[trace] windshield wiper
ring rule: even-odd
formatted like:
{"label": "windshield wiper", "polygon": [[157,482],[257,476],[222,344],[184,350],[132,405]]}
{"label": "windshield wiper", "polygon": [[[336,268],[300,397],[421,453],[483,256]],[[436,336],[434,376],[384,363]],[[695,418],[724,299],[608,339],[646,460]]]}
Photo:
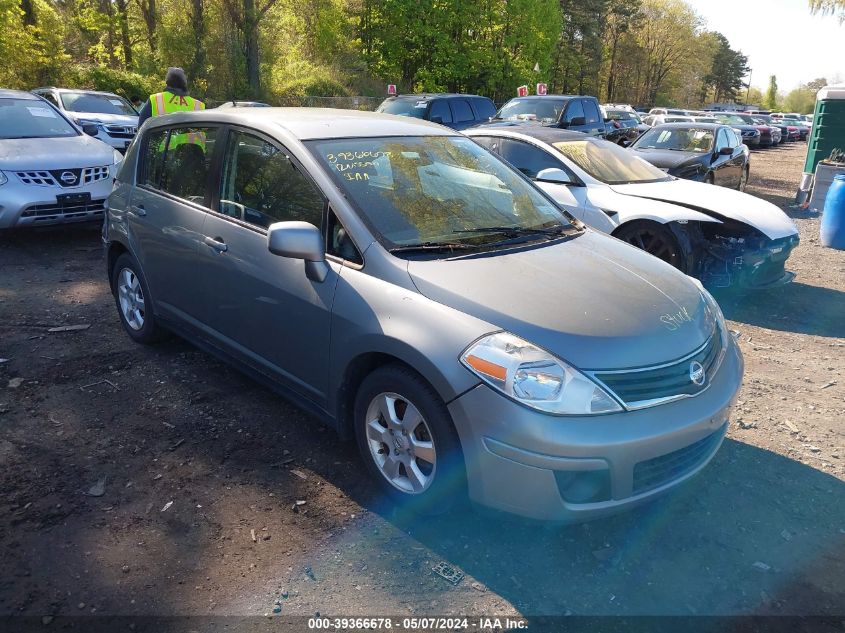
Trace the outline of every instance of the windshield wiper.
{"label": "windshield wiper", "polygon": [[439,252],[461,250],[477,250],[481,245],[477,245],[460,242],[423,242],[421,243],[404,245],[389,249],[389,253],[426,252]]}
{"label": "windshield wiper", "polygon": [[501,234],[513,237],[525,235],[544,235],[551,238],[564,234],[567,230],[566,226],[561,225],[551,228],[540,228],[518,227],[502,226],[482,227],[471,229],[457,230],[456,233],[488,233]]}

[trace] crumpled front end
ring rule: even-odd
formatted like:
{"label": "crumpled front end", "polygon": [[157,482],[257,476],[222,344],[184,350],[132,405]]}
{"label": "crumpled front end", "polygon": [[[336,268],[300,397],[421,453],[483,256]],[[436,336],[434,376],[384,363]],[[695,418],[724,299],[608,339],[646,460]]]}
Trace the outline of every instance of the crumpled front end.
{"label": "crumpled front end", "polygon": [[700,279],[704,285],[710,288],[738,287],[752,289],[767,289],[788,283],[794,279],[795,274],[786,270],[785,265],[790,255],[799,242],[798,233],[775,239],[770,239],[759,231],[743,223],[727,221],[719,224],[713,223],[690,224],[687,232],[695,254],[691,274]]}

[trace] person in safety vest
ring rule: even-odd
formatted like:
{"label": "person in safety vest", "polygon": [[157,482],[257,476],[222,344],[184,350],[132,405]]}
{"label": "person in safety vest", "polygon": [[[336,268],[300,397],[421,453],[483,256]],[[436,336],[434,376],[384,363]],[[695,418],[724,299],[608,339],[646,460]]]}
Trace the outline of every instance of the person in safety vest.
{"label": "person in safety vest", "polygon": [[140,110],[138,123],[139,127],[150,117],[182,111],[199,110],[205,109],[205,103],[188,95],[187,78],[183,68],[172,67],[167,70],[165,82],[166,86],[164,91],[151,95]]}

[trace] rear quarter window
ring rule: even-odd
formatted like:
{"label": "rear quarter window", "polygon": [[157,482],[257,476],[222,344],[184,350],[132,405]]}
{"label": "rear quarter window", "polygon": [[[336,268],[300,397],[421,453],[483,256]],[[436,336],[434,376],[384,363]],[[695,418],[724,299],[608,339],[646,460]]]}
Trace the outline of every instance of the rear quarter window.
{"label": "rear quarter window", "polygon": [[492,101],[484,98],[477,98],[472,100],[472,104],[475,110],[478,120],[486,120],[495,115],[496,109]]}

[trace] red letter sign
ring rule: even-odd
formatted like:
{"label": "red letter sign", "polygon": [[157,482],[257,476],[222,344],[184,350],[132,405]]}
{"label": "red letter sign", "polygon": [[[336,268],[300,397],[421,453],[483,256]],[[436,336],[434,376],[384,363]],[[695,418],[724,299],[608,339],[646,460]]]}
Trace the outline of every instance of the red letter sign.
{"label": "red letter sign", "polygon": [[524,97],[528,95],[528,87],[527,85],[518,86],[517,93],[519,97]]}
{"label": "red letter sign", "polygon": [[396,95],[397,93],[397,89],[395,84],[389,84],[387,88],[387,91],[388,95]]}
{"label": "red letter sign", "polygon": [[548,95],[547,94],[547,84],[545,83],[537,83],[536,88],[536,94],[542,96]]}

